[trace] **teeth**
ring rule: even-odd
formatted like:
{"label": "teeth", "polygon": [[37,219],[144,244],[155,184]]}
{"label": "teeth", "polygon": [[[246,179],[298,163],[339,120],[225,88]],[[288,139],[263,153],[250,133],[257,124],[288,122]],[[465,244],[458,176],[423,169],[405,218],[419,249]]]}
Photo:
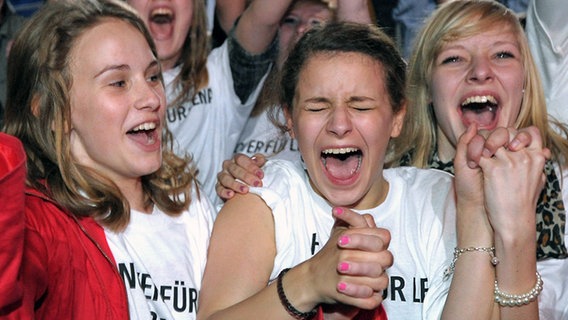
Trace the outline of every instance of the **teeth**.
{"label": "teeth", "polygon": [[156,124],[153,122],[147,122],[149,123],[144,123],[139,125],[131,130],[131,131],[135,132],[143,130],[151,130],[156,128]]}
{"label": "teeth", "polygon": [[492,96],[474,96],[467,98],[463,103],[462,101],[462,106],[464,106],[471,103],[486,103],[488,102],[492,104],[497,104],[497,100]]}
{"label": "teeth", "polygon": [[326,154],[344,154],[358,151],[358,149],[356,148],[338,148],[336,149],[331,149],[323,150],[323,153]]}
{"label": "teeth", "polygon": [[[328,149],[323,151],[324,154],[343,154],[352,152],[356,152],[360,149],[354,148],[340,148],[338,149]],[[362,162],[362,156],[358,154],[358,163],[356,168],[351,171],[351,174],[353,174],[359,170],[361,166]],[[327,157],[322,157],[323,164],[327,169]]]}
{"label": "teeth", "polygon": [[173,14],[171,10],[167,8],[157,8],[151,12],[151,16],[153,17],[159,15],[166,16],[170,16]]}

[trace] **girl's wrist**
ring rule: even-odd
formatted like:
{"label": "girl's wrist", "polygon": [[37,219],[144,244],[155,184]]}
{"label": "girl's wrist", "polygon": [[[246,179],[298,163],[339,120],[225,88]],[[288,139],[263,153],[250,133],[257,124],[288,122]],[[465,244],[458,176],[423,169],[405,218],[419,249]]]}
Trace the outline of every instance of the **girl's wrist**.
{"label": "girl's wrist", "polygon": [[316,315],[317,311],[317,305],[314,307],[306,311],[306,309],[298,309],[289,299],[284,288],[284,276],[291,269],[287,268],[282,270],[279,275],[277,279],[277,291],[280,302],[282,305],[290,315],[297,319],[304,320],[312,319]]}
{"label": "girl's wrist", "polygon": [[284,306],[283,298],[283,294],[285,295],[286,299],[297,311],[307,313],[317,308],[317,307],[322,300],[317,291],[316,292],[317,285],[311,280],[316,279],[314,275],[309,273],[309,267],[306,262],[304,262],[290,269],[286,269],[282,270],[277,280],[280,284],[277,281],[277,291],[284,291],[279,293],[279,298]]}

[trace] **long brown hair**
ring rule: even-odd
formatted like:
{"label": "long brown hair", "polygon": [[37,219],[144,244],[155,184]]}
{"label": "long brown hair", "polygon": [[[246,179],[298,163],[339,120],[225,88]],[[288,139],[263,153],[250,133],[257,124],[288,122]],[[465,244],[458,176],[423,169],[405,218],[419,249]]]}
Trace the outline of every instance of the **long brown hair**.
{"label": "long brown hair", "polygon": [[[78,217],[91,216],[112,230],[121,230],[127,225],[130,215],[130,206],[117,187],[111,180],[90,168],[77,164],[70,150],[70,128],[71,110],[69,93],[73,79],[69,66],[70,52],[82,34],[109,19],[115,19],[129,23],[143,35],[155,56],[157,52],[152,39],[143,22],[129,6],[122,2],[110,0],[76,0],[68,2],[48,3],[28,21],[14,41],[8,63],[8,80],[5,131],[23,141],[27,156],[27,184],[43,192],[71,214]],[[142,178],[143,189],[149,203],[154,203],[168,214],[176,214],[187,208],[190,201],[189,187],[194,178],[189,160],[176,157],[172,150],[172,134],[165,128],[163,134],[162,166],[158,171]]]}

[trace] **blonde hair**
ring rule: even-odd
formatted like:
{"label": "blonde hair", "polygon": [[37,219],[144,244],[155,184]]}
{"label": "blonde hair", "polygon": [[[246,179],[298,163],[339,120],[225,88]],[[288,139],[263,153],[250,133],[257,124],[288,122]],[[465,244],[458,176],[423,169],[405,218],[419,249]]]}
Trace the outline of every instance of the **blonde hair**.
{"label": "blonde hair", "polygon": [[[79,217],[91,216],[103,225],[117,231],[127,226],[130,216],[130,205],[116,185],[108,178],[91,168],[79,165],[71,154],[70,145],[71,108],[69,94],[73,79],[69,66],[71,51],[82,34],[109,19],[116,19],[130,24],[143,35],[155,56],[157,52],[152,39],[143,22],[133,10],[123,2],[110,0],[75,0],[67,2],[56,2],[47,4],[28,21],[14,41],[8,63],[8,78],[5,132],[17,137],[23,142],[27,157],[27,184],[49,196],[72,216]],[[190,200],[189,188],[194,179],[193,170],[190,166],[190,160],[177,157],[172,150],[172,135],[166,128],[163,133],[162,164],[158,171],[142,178],[143,189],[148,203],[153,203],[169,214],[176,214],[188,207]]]}
{"label": "blonde hair", "polygon": [[568,141],[552,129],[551,124],[556,126],[566,134],[566,128],[555,120],[549,120],[546,108],[546,104],[539,73],[532,57],[524,31],[516,15],[504,6],[495,1],[487,0],[459,0],[446,3],[436,10],[427,21],[416,39],[413,53],[410,60],[407,88],[408,101],[407,120],[400,136],[395,141],[394,158],[398,160],[411,151],[412,156],[410,166],[426,167],[436,147],[437,139],[437,122],[430,103],[431,99],[430,90],[431,76],[434,63],[443,46],[449,42],[479,34],[497,26],[509,28],[516,36],[519,45],[525,78],[524,95],[519,114],[515,122],[515,128],[535,126],[539,129],[544,141],[544,146],[550,148],[556,160],[564,162],[564,158],[568,155]]}

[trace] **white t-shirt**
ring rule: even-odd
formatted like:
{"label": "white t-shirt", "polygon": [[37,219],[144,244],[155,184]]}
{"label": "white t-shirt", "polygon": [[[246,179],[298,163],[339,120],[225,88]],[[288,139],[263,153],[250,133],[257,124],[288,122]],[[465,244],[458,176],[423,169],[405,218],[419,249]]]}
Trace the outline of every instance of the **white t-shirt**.
{"label": "white t-shirt", "polygon": [[[547,106],[549,114],[568,125],[568,25],[565,20],[568,15],[568,8],[564,0],[531,0],[527,12],[526,31],[530,47],[536,63],[539,68],[542,79],[547,102]],[[537,262],[537,268],[543,279],[543,290],[539,297],[539,311],[541,320],[563,320],[568,319],[568,259],[549,259]],[[564,168],[562,180],[562,193],[564,204],[568,204],[568,170]],[[565,232],[564,241],[568,244],[568,233]],[[560,172],[556,170],[557,175],[560,176]]]}
{"label": "white t-shirt", "polygon": [[[383,170],[383,175],[389,183],[389,192],[384,202],[376,208],[360,212],[372,214],[378,226],[389,230],[392,237],[389,248],[394,257],[394,264],[387,272],[390,278],[389,287],[384,294],[384,304],[389,320],[424,319],[439,319],[444,305],[451,280],[443,280],[444,271],[451,262],[456,244],[455,221],[455,207],[452,178],[449,174],[435,170],[427,170],[408,167]],[[273,213],[275,224],[275,237],[277,252],[271,276],[271,282],[275,279],[282,269],[294,266],[310,258],[321,249],[328,240],[334,220],[331,213],[332,207],[311,188],[308,177],[300,163],[294,163],[281,160],[271,160],[263,167],[265,174],[262,188],[251,188],[251,192],[260,195]]]}
{"label": "white t-shirt", "polygon": [[207,31],[210,36],[211,34],[214,26],[215,12],[216,4],[216,0],[205,0],[205,6],[207,18]]}
{"label": "white t-shirt", "polygon": [[105,229],[106,237],[120,273],[125,283],[128,299],[130,319],[196,319],[197,300],[205,267],[208,244],[215,216],[215,212],[209,201],[203,194],[198,198],[194,187],[190,208],[176,217],[168,216],[155,206],[151,215],[132,210],[130,223],[124,232],[116,233]]}
{"label": "white t-shirt", "polygon": [[[215,49],[208,55],[207,68],[209,75],[209,82],[207,87],[200,90],[194,99],[182,105],[168,107],[166,113],[167,123],[177,142],[176,151],[180,153],[186,153],[192,156],[198,170],[197,177],[201,184],[202,189],[212,202],[217,202],[217,196],[215,192],[216,176],[221,171],[223,160],[232,158],[234,149],[264,82],[264,78],[251,94],[243,105],[234,90],[232,75],[229,63],[228,46],[226,41],[222,46]],[[168,101],[173,101],[179,88],[174,88],[172,82],[180,71],[180,66],[164,72]]]}
{"label": "white t-shirt", "polygon": [[526,30],[530,48],[541,76],[546,97],[548,113],[560,121],[568,125],[568,24],[565,19],[568,15],[568,7],[565,0],[531,0],[527,11]]}
{"label": "white t-shirt", "polygon": [[[272,123],[268,116],[268,112],[265,111],[255,116],[251,116],[248,120],[236,146],[234,153],[242,153],[251,156],[258,153],[277,159],[284,159],[293,161],[300,160],[300,155],[296,139],[291,138],[288,133],[284,133]],[[280,122],[285,124],[282,113],[278,113],[281,117]]]}
{"label": "white t-shirt", "polygon": [[[568,259],[549,259],[537,262],[537,268],[543,279],[543,290],[539,297],[539,312],[541,320],[564,320],[568,319]],[[562,194],[564,205],[568,204],[568,170],[564,168],[562,179]],[[564,239],[565,244],[568,244],[568,233],[565,232]],[[556,169],[556,173],[560,178],[560,172]]]}

